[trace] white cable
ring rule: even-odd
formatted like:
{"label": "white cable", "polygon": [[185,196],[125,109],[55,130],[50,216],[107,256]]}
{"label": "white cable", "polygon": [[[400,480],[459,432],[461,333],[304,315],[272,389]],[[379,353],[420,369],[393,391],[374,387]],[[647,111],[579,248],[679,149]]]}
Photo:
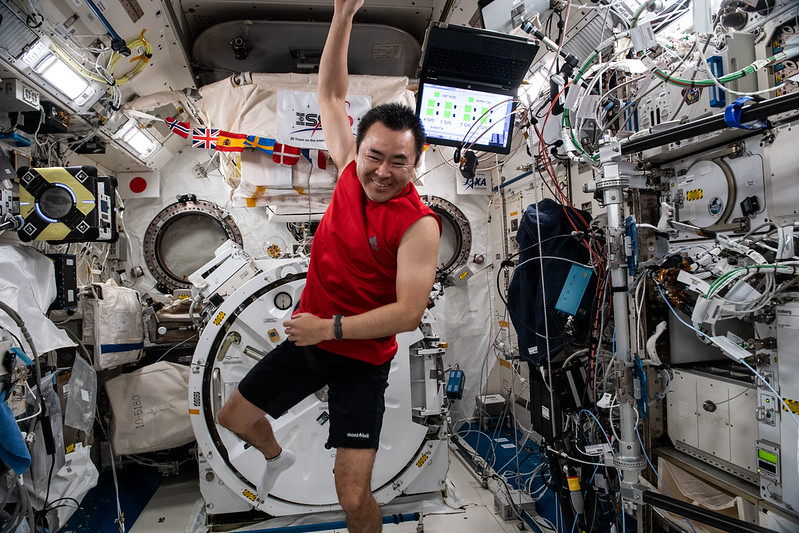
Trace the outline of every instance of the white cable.
{"label": "white cable", "polygon": [[114,457],[115,453],[110,439],[108,442],[109,446],[112,471],[115,493],[116,498],[117,516],[116,521],[118,525],[118,529],[120,533],[125,533],[124,516],[122,512],[119,497],[119,488],[116,470],[116,466]]}
{"label": "white cable", "polygon": [[577,458],[572,457],[565,453],[555,449],[547,445],[547,450],[548,450],[557,455],[568,460],[592,466],[605,466],[605,463],[598,463],[585,461]]}
{"label": "white cable", "polygon": [[[26,421],[34,418],[38,416],[42,411],[42,406],[40,402],[36,402],[38,405],[38,411],[31,415],[20,419],[16,419],[17,423]],[[29,393],[36,400],[36,396],[26,381],[25,384]]]}
{"label": "white cable", "polygon": [[[782,86],[777,86],[756,91],[748,92],[743,92],[735,91],[724,86],[719,81],[709,68],[705,68],[705,72],[710,80],[712,80],[715,86],[721,90],[730,94],[748,96],[766,94],[780,89]],[[707,60],[705,56],[704,51],[700,45],[699,47],[699,33],[695,34],[696,46],[703,61],[703,65],[707,65]],[[755,74],[753,72],[750,76]]]}
{"label": "white cable", "polygon": [[551,384],[552,375],[551,362],[551,353],[549,337],[549,326],[548,321],[546,289],[544,276],[543,259],[544,259],[542,242],[540,218],[540,206],[538,198],[539,187],[544,184],[535,183],[539,180],[534,179],[534,204],[537,206],[536,211],[536,227],[539,246],[538,247],[539,256],[538,257],[541,262],[540,266],[541,296],[543,302],[544,312],[544,330],[546,349],[546,358],[550,382],[546,385],[549,389],[550,401],[550,418],[552,434],[554,437],[558,432],[556,423],[554,393]]}

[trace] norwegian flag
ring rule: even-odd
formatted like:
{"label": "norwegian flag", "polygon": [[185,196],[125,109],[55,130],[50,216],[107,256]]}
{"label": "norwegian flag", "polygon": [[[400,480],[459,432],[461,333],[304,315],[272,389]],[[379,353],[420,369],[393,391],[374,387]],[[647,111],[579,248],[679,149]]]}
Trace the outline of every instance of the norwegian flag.
{"label": "norwegian flag", "polygon": [[191,127],[189,122],[178,122],[176,118],[172,117],[167,117],[165,121],[170,130],[174,133],[180,136],[186,140],[191,132]]}
{"label": "norwegian flag", "polygon": [[311,164],[314,167],[324,170],[327,168],[327,155],[324,151],[316,149],[301,149],[301,153]]}
{"label": "norwegian flag", "polygon": [[193,128],[192,147],[197,148],[216,149],[217,140],[219,135],[219,129],[203,128]]}
{"label": "norwegian flag", "polygon": [[276,142],[274,146],[273,155],[273,161],[276,163],[292,166],[298,164],[301,153],[300,148],[282,144]]}

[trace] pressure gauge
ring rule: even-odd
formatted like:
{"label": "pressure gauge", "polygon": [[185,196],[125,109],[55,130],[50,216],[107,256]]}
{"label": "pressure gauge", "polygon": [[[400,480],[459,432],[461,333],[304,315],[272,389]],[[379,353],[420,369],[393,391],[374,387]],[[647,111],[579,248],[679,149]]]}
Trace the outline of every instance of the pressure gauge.
{"label": "pressure gauge", "polygon": [[274,299],[274,303],[277,308],[281,310],[285,310],[291,307],[293,302],[292,298],[290,294],[286,292],[280,292],[275,295]]}

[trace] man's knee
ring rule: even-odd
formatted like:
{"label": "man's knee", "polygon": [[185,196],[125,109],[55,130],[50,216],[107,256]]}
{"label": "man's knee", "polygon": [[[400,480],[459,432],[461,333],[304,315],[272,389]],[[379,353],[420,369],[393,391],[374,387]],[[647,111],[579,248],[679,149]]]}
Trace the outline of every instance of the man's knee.
{"label": "man's knee", "polygon": [[217,413],[217,422],[222,426],[236,433],[242,424],[246,422],[247,413],[251,410],[258,409],[244,399],[238,391],[235,391],[220,409]]}
{"label": "man's knee", "polygon": [[228,429],[233,430],[231,426],[235,425],[236,418],[235,415],[235,410],[230,408],[230,402],[226,402],[217,413],[217,420],[220,425]]}
{"label": "man's knee", "polygon": [[339,503],[346,514],[358,514],[369,507],[373,498],[370,488],[357,485],[344,485],[337,488],[337,492]]}

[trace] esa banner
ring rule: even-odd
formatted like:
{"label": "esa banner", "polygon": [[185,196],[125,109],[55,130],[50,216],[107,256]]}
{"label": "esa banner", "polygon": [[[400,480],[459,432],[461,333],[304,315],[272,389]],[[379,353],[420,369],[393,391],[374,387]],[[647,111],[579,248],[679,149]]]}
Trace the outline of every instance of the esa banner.
{"label": "esa banner", "polygon": [[[326,149],[321,127],[321,121],[317,93],[285,90],[279,90],[277,97],[276,122],[276,138],[278,142],[301,148]],[[347,113],[354,136],[361,118],[371,107],[371,97],[364,95],[347,95],[346,101]]]}

